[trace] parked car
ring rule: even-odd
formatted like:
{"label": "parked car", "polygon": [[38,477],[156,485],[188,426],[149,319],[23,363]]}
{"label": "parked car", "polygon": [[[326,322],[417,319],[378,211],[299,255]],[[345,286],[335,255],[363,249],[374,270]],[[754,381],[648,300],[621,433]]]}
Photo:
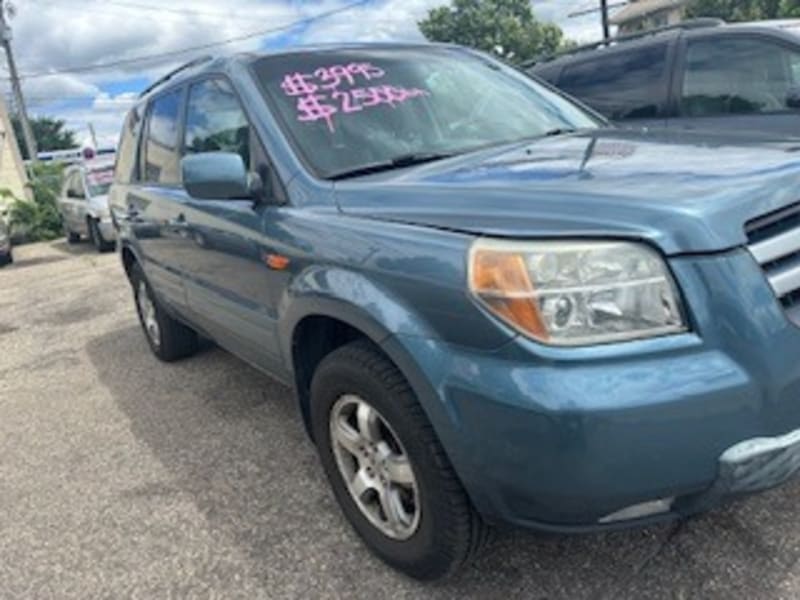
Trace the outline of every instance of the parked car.
{"label": "parked car", "polygon": [[94,160],[87,161],[68,167],[64,173],[64,183],[57,203],[61,215],[67,241],[72,244],[79,243],[83,235],[92,242],[99,252],[106,252],[115,249],[116,230],[112,223],[108,203],[108,192],[113,180],[114,162],[106,157]]}
{"label": "parked car", "polygon": [[7,265],[13,262],[13,254],[12,245],[9,228],[3,218],[0,218],[0,267]]}
{"label": "parked car", "polygon": [[772,21],[728,25],[718,21],[705,19],[623,38],[607,47],[601,44],[587,46],[554,59],[536,64],[530,71],[584,102],[614,121],[633,126],[662,126],[678,129],[750,130],[780,136],[800,136],[800,21]]}
{"label": "parked car", "polygon": [[565,96],[488,56],[458,47],[430,45],[343,45],[193,62],[149,88],[125,120],[111,200],[122,259],[148,345],[163,362],[189,357],[205,335],[267,374],[294,386],[301,414],[342,511],[369,547],[387,563],[417,578],[432,579],[454,572],[482,547],[489,526],[500,522],[564,533],[638,525],[695,513],[732,498],[777,485],[796,473],[800,459],[800,169],[795,145],[781,142],[755,144],[748,138],[615,129]]}

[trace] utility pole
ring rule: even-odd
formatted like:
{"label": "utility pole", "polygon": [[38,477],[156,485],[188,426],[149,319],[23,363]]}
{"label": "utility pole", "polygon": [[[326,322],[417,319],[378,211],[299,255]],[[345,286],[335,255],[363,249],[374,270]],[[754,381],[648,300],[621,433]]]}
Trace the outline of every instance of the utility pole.
{"label": "utility pole", "polygon": [[88,122],[88,129],[90,133],[90,138],[91,136],[93,146],[95,151],[98,150],[98,143],[96,134],[95,129],[92,122]]}
{"label": "utility pole", "polygon": [[599,8],[592,8],[580,9],[568,14],[569,18],[579,17],[595,13],[600,11],[602,23],[603,38],[606,43],[611,39],[610,30],[609,9],[624,6],[634,0],[621,0],[611,3],[607,0],[600,0],[600,4]]}
{"label": "utility pole", "polygon": [[609,17],[608,10],[608,0],[600,0],[600,8],[602,17],[602,21],[603,35],[605,41],[609,41],[610,37]]}
{"label": "utility pole", "polygon": [[36,141],[28,119],[18,73],[16,67],[11,46],[12,34],[10,27],[6,20],[6,8],[4,5],[4,0],[0,0],[0,40],[5,51],[11,83],[15,99],[17,110],[23,133],[25,144],[28,152],[29,160],[34,164],[38,162]]}

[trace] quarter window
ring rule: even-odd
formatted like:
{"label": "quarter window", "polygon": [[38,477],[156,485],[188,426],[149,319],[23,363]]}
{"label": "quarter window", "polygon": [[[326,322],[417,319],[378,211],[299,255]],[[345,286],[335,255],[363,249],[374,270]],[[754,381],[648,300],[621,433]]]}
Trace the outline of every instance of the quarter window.
{"label": "quarter window", "polygon": [[250,166],[251,146],[251,134],[249,124],[236,96],[228,83],[221,79],[210,79],[191,86],[189,93],[184,148],[186,154],[217,151],[238,153],[246,165]]}
{"label": "quarter window", "polygon": [[85,198],[85,193],[82,176],[79,171],[73,171],[71,174],[67,184],[68,196],[74,199],[80,199]]}
{"label": "quarter window", "polygon": [[800,84],[800,52],[784,46],[764,40],[754,39],[716,39],[691,41],[688,49],[681,104],[682,114],[686,116],[705,116],[739,114],[759,114],[779,112],[787,109],[786,101],[790,89]]}
{"label": "quarter window", "polygon": [[183,96],[182,90],[175,90],[155,98],[151,104],[148,118],[147,135],[144,151],[144,181],[166,184],[175,184],[180,182],[179,167],[179,162],[177,150],[178,142],[178,126],[181,100]]}
{"label": "quarter window", "polygon": [[128,183],[133,175],[137,157],[137,145],[139,142],[139,135],[141,123],[141,110],[139,106],[135,106],[129,113],[125,121],[120,139],[120,145],[119,150],[116,154],[115,178],[122,183]]}
{"label": "quarter window", "polygon": [[658,117],[659,107],[666,92],[666,67],[667,47],[664,43],[609,54],[592,60],[566,66],[559,82],[559,87],[568,93],[582,100],[609,118],[615,120]]}

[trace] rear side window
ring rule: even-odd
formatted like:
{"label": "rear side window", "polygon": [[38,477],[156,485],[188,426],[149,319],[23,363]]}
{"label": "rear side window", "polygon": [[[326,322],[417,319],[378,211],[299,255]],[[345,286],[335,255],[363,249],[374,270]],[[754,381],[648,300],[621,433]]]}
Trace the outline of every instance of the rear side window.
{"label": "rear side window", "polygon": [[147,133],[144,146],[143,169],[144,181],[170,185],[179,183],[180,179],[179,171],[178,140],[180,107],[183,95],[183,90],[175,90],[157,97],[151,102],[148,114]]}
{"label": "rear side window", "polygon": [[129,183],[134,175],[134,171],[137,161],[138,146],[142,120],[140,106],[136,106],[130,111],[125,120],[120,138],[119,150],[116,156],[115,180],[121,183]]}
{"label": "rear side window", "polygon": [[61,195],[63,197],[67,197],[72,181],[73,176],[72,172],[67,171],[64,176],[63,181]]}
{"label": "rear side window", "polygon": [[250,152],[251,136],[249,124],[236,96],[228,83],[221,79],[210,79],[190,86],[187,113],[184,146],[186,154],[218,151],[238,153],[242,157],[244,164],[250,166]]}
{"label": "rear side window", "polygon": [[791,89],[800,85],[800,51],[767,40],[754,38],[715,38],[691,41],[688,48],[681,103],[681,113],[686,116],[705,116],[743,114],[767,114],[787,110],[787,98]]}
{"label": "rear side window", "polygon": [[64,195],[69,198],[77,199],[86,197],[81,173],[74,169],[66,178]]}
{"label": "rear side window", "polygon": [[558,83],[561,89],[585,102],[609,118],[615,120],[642,118],[651,118],[659,116],[659,107],[666,95],[667,44],[659,44],[611,53],[604,56],[602,51],[597,51],[598,58],[566,66]]}

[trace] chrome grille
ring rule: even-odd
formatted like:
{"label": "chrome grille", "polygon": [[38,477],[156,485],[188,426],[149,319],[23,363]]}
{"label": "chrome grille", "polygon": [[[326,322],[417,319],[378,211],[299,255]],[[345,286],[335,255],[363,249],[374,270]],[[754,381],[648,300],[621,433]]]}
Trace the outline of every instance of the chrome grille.
{"label": "chrome grille", "polygon": [[800,325],[800,202],[780,211],[752,221],[746,227],[750,251],[764,271],[774,292],[786,310],[793,322]]}

